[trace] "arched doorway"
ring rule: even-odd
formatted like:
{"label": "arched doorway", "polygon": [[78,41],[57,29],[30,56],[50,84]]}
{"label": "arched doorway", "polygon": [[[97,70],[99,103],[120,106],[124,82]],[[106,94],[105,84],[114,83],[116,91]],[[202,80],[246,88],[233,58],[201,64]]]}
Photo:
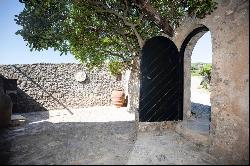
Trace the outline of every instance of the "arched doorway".
{"label": "arched doorway", "polygon": [[177,49],[176,45],[169,39],[165,37],[161,36],[157,36],[147,40],[143,48],[141,61],[140,68],[141,73],[140,84],[139,109],[139,121],[145,122],[146,121],[153,122],[177,120],[181,120],[184,118],[190,117],[191,113],[190,91],[191,75],[191,54],[196,42],[210,29],[204,26],[200,26],[192,31],[186,38],[183,43],[180,49],[180,53]]}
{"label": "arched doorway", "polygon": [[[182,80],[181,81],[183,85],[183,90],[180,91],[183,92],[183,101],[184,119],[188,119],[191,117],[192,120],[188,121],[188,125],[186,125],[192,128],[190,129],[196,128],[194,129],[203,134],[209,134],[210,129],[211,115],[211,110],[210,106],[205,105],[204,106],[202,102],[198,102],[196,103],[191,101],[191,94],[194,96],[192,93],[196,93],[195,95],[197,95],[201,92],[194,91],[195,89],[191,87],[191,62],[193,50],[197,42],[203,35],[209,31],[209,29],[205,26],[201,25],[200,27],[194,29],[185,39],[181,46],[180,51],[180,55],[183,56],[182,61],[183,59],[183,63],[181,71],[182,71],[184,76]],[[201,63],[199,67],[198,66],[199,70],[203,69],[208,65]],[[200,93],[200,98],[207,98],[207,96],[203,96]],[[208,97],[209,103],[210,101],[210,94]],[[203,79],[206,77],[202,76],[200,77]],[[210,77],[209,82],[211,79],[211,74],[210,72]],[[205,113],[207,114],[205,119]],[[204,93],[203,95],[208,95]],[[199,80],[197,81],[201,81],[203,80]],[[199,112],[199,116],[198,118],[198,114]],[[202,117],[203,119],[200,118]]]}
{"label": "arched doorway", "polygon": [[146,41],[146,42],[142,50],[142,55],[140,67],[141,74],[140,83],[139,111],[139,121],[146,122],[155,122],[177,120],[181,120],[183,117],[181,89],[181,82],[183,76],[180,71],[182,61],[176,46],[171,40],[165,37],[161,36],[156,36]]}

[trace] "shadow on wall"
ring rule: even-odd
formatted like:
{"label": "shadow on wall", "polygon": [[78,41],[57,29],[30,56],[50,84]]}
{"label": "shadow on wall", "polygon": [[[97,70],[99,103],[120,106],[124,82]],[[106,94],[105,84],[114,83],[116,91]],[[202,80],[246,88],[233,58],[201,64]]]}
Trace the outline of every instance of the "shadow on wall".
{"label": "shadow on wall", "polygon": [[[21,69],[14,65],[12,65],[18,72],[24,76],[35,85],[50,97],[54,101],[58,103],[71,114],[73,114],[65,105],[56,98],[50,93],[47,91],[35,81],[21,70]],[[26,100],[27,99],[33,103],[37,103],[34,99],[33,99],[28,95],[20,89],[19,88],[18,92],[20,96],[20,98],[17,98],[22,101],[22,100]],[[31,104],[31,106],[34,111],[36,111],[37,108],[39,111],[44,111],[44,108],[40,109],[39,109],[41,104]],[[28,105],[24,104],[23,106],[24,107]],[[23,108],[23,109],[21,111],[25,109]],[[35,108],[32,107],[34,106]],[[28,102],[27,104],[29,104]]]}
{"label": "shadow on wall", "polygon": [[[32,112],[36,112],[36,110],[43,111],[49,111],[45,108],[39,103],[35,100],[22,90],[19,88],[17,88],[17,100],[18,98],[17,104],[17,108],[15,112],[13,113],[17,113]],[[30,111],[27,111],[28,110]]]}
{"label": "shadow on wall", "polygon": [[[20,105],[17,105],[19,110],[23,116],[27,118],[27,122],[21,126],[11,127],[4,129],[0,129],[0,164],[10,164],[8,165],[16,164],[20,165],[33,164],[71,164],[75,165],[84,164],[126,164],[134,146],[136,138],[136,122],[70,122],[52,123],[45,120],[49,118],[49,112],[39,103],[21,89],[17,88],[18,93],[17,93]],[[17,69],[20,73],[25,75],[33,83],[45,92],[47,91],[30,78],[19,70]],[[44,111],[24,113],[25,108],[34,109],[44,110]]]}
{"label": "shadow on wall", "polygon": [[[13,93],[8,94],[11,98],[14,105],[13,104],[13,108],[12,113],[20,113],[27,112],[27,110],[31,110],[31,112],[38,110],[45,111],[49,111],[45,108],[39,103],[26,93],[24,91],[17,87],[16,91],[17,91],[16,95],[13,95]],[[4,88],[9,86],[3,85],[4,92],[7,90]],[[7,79],[7,78],[1,75],[2,80],[3,79]],[[3,81],[5,85],[6,83],[7,85],[8,81]]]}
{"label": "shadow on wall", "polygon": [[[37,102],[31,97],[19,88],[16,89],[17,93],[15,95],[12,93],[6,93],[7,92],[6,87],[9,87],[4,84],[6,84],[10,82],[6,81],[3,80],[8,79],[1,75],[0,74],[1,88],[1,93],[4,93],[10,96],[11,99],[14,104],[15,102],[15,108],[14,106],[12,110],[12,114],[14,114],[20,112],[24,112],[25,109],[27,109],[27,107],[31,107],[28,109],[37,109],[46,111],[43,114],[43,119],[47,119],[49,118],[49,114],[47,110],[41,104]],[[0,164],[7,164],[11,157],[12,157],[11,148],[13,148],[13,144],[12,144],[14,137],[8,137],[7,135],[12,132],[17,131],[18,131],[19,135],[22,127],[23,129],[23,126],[10,127],[14,124],[12,124],[7,128],[1,128],[0,131]],[[16,99],[19,99],[19,101],[16,101]],[[29,122],[29,119],[27,119],[27,122]]]}

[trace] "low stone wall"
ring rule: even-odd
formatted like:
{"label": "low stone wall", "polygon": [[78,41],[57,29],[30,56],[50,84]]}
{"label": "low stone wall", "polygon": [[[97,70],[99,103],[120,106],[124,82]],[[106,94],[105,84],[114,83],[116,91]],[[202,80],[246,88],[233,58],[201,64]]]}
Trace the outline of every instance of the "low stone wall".
{"label": "low stone wall", "polygon": [[[84,65],[78,64],[28,64],[26,65],[0,65],[0,74],[9,79],[17,79],[18,92],[17,93],[17,103],[18,107],[16,112],[29,112],[46,110],[57,109],[80,108],[84,107],[97,106],[105,106],[111,104],[111,93],[114,89],[119,87],[123,87],[123,80],[117,81],[115,76],[112,76],[106,67],[104,67],[101,69],[96,69],[89,71]],[[80,71],[84,71],[87,75],[87,79],[83,82],[78,82],[75,78],[75,74]]]}

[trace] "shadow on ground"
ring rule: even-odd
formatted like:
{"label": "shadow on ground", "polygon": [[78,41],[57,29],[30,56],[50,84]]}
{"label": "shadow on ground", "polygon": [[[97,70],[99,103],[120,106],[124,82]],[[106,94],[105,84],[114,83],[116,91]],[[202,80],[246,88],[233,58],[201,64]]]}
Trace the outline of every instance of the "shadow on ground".
{"label": "shadow on ground", "polygon": [[133,148],[136,139],[135,122],[114,122],[102,123],[98,122],[66,123],[60,123],[40,122],[42,123],[26,124],[25,126],[6,129],[0,131],[0,164],[19,164],[23,165],[30,164],[126,164],[129,156]]}

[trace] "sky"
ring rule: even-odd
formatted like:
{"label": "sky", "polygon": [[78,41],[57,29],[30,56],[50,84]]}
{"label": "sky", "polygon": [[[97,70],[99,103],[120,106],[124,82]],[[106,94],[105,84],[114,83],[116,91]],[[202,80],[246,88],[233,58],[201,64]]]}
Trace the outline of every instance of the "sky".
{"label": "sky", "polygon": [[[33,51],[31,52],[29,48],[26,44],[27,44],[20,35],[15,35],[15,32],[22,28],[16,24],[14,20],[14,15],[18,15],[22,11],[24,7],[18,0],[0,0],[0,64],[21,64],[44,63],[79,63],[74,57],[73,55],[69,54],[60,56],[60,52],[56,52],[52,49],[41,51]],[[192,63],[201,62],[207,63],[211,63],[212,59],[212,52],[211,39],[210,32],[205,33],[198,41],[193,51],[192,59]]]}

